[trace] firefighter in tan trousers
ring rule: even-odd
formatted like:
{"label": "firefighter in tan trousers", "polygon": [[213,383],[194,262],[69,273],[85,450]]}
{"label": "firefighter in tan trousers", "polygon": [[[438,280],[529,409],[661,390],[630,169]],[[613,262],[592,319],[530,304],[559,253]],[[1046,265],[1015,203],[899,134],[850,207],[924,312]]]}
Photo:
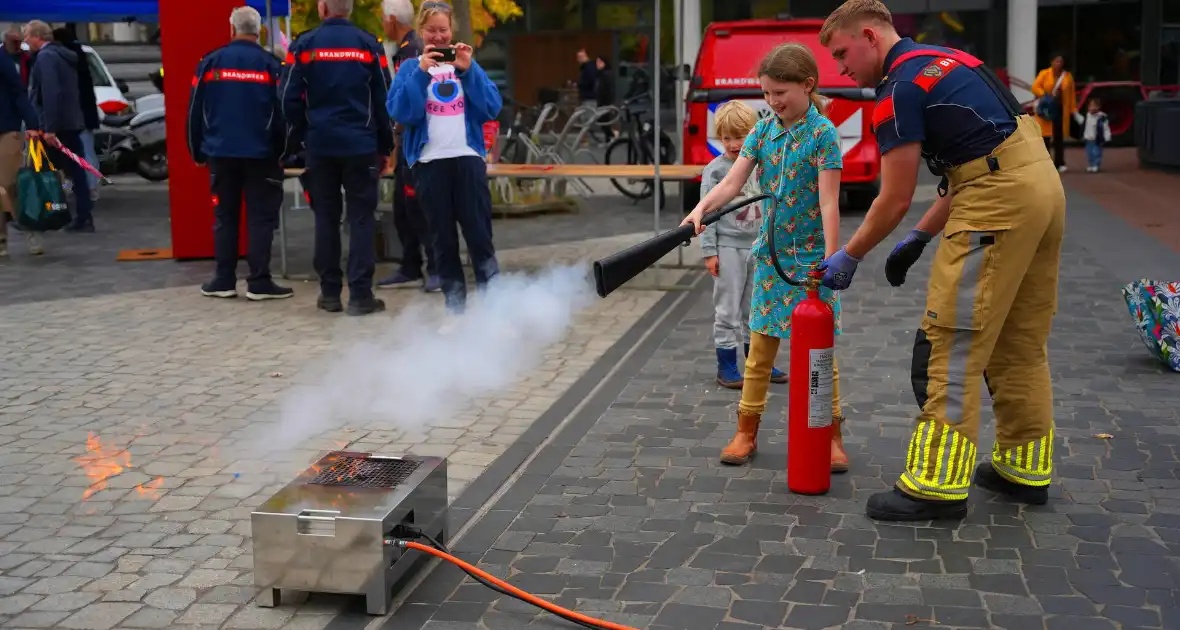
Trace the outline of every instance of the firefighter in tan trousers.
{"label": "firefighter in tan trousers", "polygon": [[[849,286],[858,263],[900,224],[911,202],[922,158],[942,178],[937,199],[915,229],[894,248],[886,262],[886,277],[898,287],[933,235],[942,233],[932,266],[924,315],[915,342],[911,381],[921,410],[907,450],[905,469],[893,489],[869,497],[866,513],[873,519],[901,521],[964,517],[970,483],[1032,505],[1046,503],[1052,469],[1053,419],[1047,344],[1056,307],[1059,261],[1064,229],[1066,200],[1060,177],[1046,149],[1035,121],[1023,113],[1016,99],[979,60],[955,50],[921,45],[897,35],[887,8],[877,0],[849,0],[829,16],[819,36],[843,70],[862,87],[876,87],[877,99],[872,122],[882,156],[882,189],[859,229],[843,249],[824,261],[824,285],[841,291]],[[975,467],[983,390],[986,386],[993,400],[998,434],[990,460]]]}

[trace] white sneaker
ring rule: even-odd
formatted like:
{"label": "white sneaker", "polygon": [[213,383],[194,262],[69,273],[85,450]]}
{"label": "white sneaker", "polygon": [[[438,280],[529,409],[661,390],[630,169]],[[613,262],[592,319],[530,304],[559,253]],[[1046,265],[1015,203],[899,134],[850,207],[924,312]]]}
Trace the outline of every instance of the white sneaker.
{"label": "white sneaker", "polygon": [[5,242],[0,242],[0,258],[5,258],[8,256],[7,243]]}
{"label": "white sneaker", "polygon": [[42,235],[36,232],[30,232],[28,235],[28,246],[30,254],[35,256],[44,255],[44,247]]}

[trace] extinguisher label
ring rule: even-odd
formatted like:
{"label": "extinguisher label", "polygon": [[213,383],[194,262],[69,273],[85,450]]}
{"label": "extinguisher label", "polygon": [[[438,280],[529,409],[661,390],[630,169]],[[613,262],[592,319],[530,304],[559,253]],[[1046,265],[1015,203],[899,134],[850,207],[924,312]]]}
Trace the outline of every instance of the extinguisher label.
{"label": "extinguisher label", "polygon": [[808,377],[809,399],[808,428],[823,428],[831,425],[833,418],[833,374],[834,348],[810,349],[809,354],[809,373]]}

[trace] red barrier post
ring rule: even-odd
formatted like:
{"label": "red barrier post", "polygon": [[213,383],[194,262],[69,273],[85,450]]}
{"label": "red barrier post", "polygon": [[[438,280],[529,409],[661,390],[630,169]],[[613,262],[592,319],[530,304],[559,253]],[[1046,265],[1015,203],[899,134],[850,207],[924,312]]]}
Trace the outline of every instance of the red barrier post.
{"label": "red barrier post", "polygon": [[[189,98],[196,67],[203,55],[229,41],[230,35],[229,15],[233,9],[243,4],[242,0],[204,0],[193,2],[161,0],[159,4],[159,23],[164,36],[161,40],[162,63],[166,71],[164,77],[166,111],[167,155],[169,170],[169,196],[173,258],[178,259],[211,258],[213,254],[213,206],[208,170],[197,166],[188,155],[186,132]],[[240,254],[244,254],[246,246],[245,210],[240,230]]]}
{"label": "red barrier post", "polygon": [[830,490],[831,478],[830,446],[832,437],[834,349],[834,311],[819,295],[818,284],[823,272],[813,272],[807,287],[806,298],[795,307],[791,315],[787,482],[788,489],[793,493],[811,495],[825,494]]}

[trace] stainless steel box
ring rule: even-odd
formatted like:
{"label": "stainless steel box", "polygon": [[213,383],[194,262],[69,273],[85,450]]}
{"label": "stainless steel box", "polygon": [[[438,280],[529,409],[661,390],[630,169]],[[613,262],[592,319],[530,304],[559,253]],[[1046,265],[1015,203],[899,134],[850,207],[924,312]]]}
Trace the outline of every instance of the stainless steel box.
{"label": "stainless steel box", "polygon": [[386,543],[398,525],[413,525],[445,546],[447,535],[447,463],[445,458],[408,456],[392,457],[350,452],[332,452],[321,458],[251,514],[255,586],[259,589],[257,604],[268,608],[279,604],[281,588],[299,591],[365,595],[367,612],[376,615],[387,614],[392,599],[392,588],[412,566],[415,554]]}

